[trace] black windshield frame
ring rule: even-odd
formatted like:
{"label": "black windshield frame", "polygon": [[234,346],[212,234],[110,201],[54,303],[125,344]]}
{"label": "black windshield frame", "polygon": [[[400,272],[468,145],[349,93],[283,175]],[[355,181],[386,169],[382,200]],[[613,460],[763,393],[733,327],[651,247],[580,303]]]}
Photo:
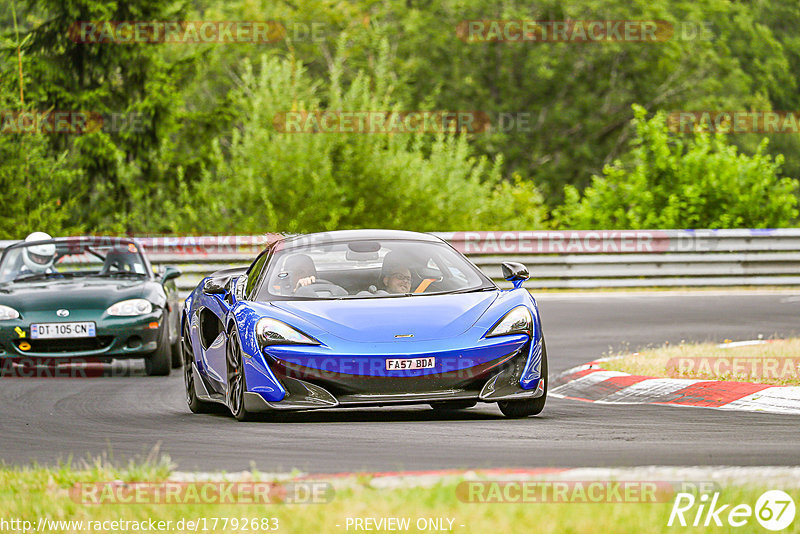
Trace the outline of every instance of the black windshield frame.
{"label": "black windshield frame", "polygon": [[[144,249],[135,239],[119,237],[87,236],[80,236],[76,237],[64,237],[32,242],[19,241],[5,248],[0,255],[0,274],[6,266],[6,262],[19,251],[26,247],[52,243],[56,248],[56,264],[60,258],[70,255],[84,254],[90,254],[102,260],[106,258],[95,248],[114,247],[126,247],[133,246],[136,250],[130,252],[139,256],[144,268],[144,273],[136,273],[140,278],[152,281],[155,277],[152,266]],[[52,273],[54,278],[63,275],[70,277],[84,277],[99,276],[99,271],[68,270],[61,272]],[[16,278],[0,282],[2,284],[14,282]],[[30,281],[42,279],[36,277]]]}
{"label": "black windshield frame", "polygon": [[307,301],[320,300],[358,300],[446,295],[493,290],[499,290],[498,286],[464,255],[445,241],[417,240],[405,238],[385,238],[371,239],[366,237],[357,239],[345,239],[328,242],[327,245],[339,245],[349,243],[376,241],[383,243],[395,242],[412,243],[417,243],[421,246],[433,246],[442,247],[461,260],[461,264],[477,277],[480,283],[473,286],[451,290],[420,293],[402,293],[381,295],[359,296],[353,294],[335,297],[318,296],[279,295],[269,291],[269,282],[274,268],[284,253],[301,253],[305,249],[312,248],[316,245],[305,242],[294,245],[278,242],[264,251],[270,256],[259,274],[259,280],[252,294],[248,296],[250,300],[262,302],[301,300]]}

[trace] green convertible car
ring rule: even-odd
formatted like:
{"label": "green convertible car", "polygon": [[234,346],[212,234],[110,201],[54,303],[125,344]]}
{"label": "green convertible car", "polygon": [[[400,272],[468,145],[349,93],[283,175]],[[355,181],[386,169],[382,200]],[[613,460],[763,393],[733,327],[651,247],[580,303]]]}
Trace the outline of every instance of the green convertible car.
{"label": "green convertible car", "polygon": [[165,375],[182,363],[180,349],[180,306],[175,280],[181,272],[166,266],[159,274],[155,273],[140,245],[133,239],[104,237],[79,237],[48,239],[47,234],[35,233],[23,241],[8,246],[0,257],[0,368],[8,368],[8,364],[47,361],[75,361],[108,362],[114,359],[144,358],[147,375]]}

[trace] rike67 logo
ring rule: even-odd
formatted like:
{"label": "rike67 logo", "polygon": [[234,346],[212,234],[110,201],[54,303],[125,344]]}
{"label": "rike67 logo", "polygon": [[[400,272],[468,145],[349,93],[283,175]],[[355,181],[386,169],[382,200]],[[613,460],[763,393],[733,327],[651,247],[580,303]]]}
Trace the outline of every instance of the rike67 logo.
{"label": "rike67 logo", "polygon": [[760,495],[753,508],[748,504],[737,504],[723,503],[719,501],[720,493],[716,492],[709,498],[709,494],[703,494],[698,497],[690,493],[677,493],[668,522],[668,526],[692,526],[696,527],[725,526],[736,528],[747,525],[753,518],[764,528],[771,531],[780,531],[791,525],[795,517],[795,504],[791,496],[781,490],[770,490]]}

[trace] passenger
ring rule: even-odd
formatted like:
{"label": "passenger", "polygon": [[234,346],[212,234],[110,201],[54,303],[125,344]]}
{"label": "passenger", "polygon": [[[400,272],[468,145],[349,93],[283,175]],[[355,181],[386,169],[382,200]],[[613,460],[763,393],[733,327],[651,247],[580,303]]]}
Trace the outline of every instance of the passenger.
{"label": "passenger", "polygon": [[116,272],[128,272],[141,274],[145,274],[146,270],[142,264],[140,256],[136,253],[136,246],[131,244],[124,247],[115,247],[108,252],[104,261],[104,265],[102,269],[101,274]]}
{"label": "passenger", "polygon": [[387,292],[396,294],[411,293],[411,273],[408,267],[390,252],[384,259],[381,277],[383,285]]}

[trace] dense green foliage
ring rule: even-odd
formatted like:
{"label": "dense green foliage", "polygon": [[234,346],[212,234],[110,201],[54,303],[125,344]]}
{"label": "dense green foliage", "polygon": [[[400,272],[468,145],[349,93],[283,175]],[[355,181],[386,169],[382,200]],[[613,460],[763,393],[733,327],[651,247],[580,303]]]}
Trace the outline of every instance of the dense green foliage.
{"label": "dense green foliage", "polygon": [[648,121],[644,108],[636,107],[636,135],[625,162],[617,161],[605,167],[602,176],[595,176],[582,197],[574,186],[567,186],[567,200],[559,210],[564,225],[584,229],[698,228],[768,228],[778,226],[797,217],[797,181],[779,177],[783,156],[774,159],[765,153],[766,139],[758,148],[753,156],[739,153],[735,146],[728,145],[723,134],[701,133],[687,140],[670,137],[663,112]]}
{"label": "dense green foliage", "polygon": [[[50,150],[45,137],[34,135],[0,135],[0,198],[2,202],[2,216],[0,220],[0,237],[5,238],[23,236],[42,227],[70,233],[83,230],[69,221],[70,214],[77,212],[76,197],[80,197],[83,192],[78,170],[69,168],[67,152],[58,153]],[[0,94],[0,109],[12,109],[19,106],[17,102],[12,102]]]}
{"label": "dense green foliage", "polygon": [[[250,233],[383,226],[421,230],[526,229],[549,227],[756,227],[796,225],[797,178],[800,174],[800,134],[744,135],[675,134],[665,130],[663,112],[678,110],[800,110],[800,4],[793,0],[756,0],[744,3],[727,0],[594,0],[529,2],[473,0],[308,0],[300,3],[271,0],[129,0],[16,0],[0,5],[0,102],[3,110],[83,110],[141,117],[139,128],[105,129],[83,134],[0,134],[1,238],[19,238],[32,228],[53,232],[191,232]],[[469,134],[289,134],[275,130],[274,116],[289,110],[473,110],[487,113],[494,122],[490,132]],[[287,28],[286,38],[274,43],[158,44],[80,43],[69,37],[75,21],[278,20]],[[665,20],[674,24],[675,34],[664,42],[551,43],[465,42],[456,30],[467,19],[592,20]]]}
{"label": "dense green foliage", "polygon": [[[465,136],[440,135],[431,140],[416,134],[296,134],[276,132],[272,118],[284,110],[297,109],[312,111],[321,109],[321,99],[337,110],[386,110],[390,88],[366,75],[358,76],[346,90],[337,83],[341,76],[339,64],[334,64],[330,85],[317,91],[301,65],[282,58],[262,56],[258,70],[246,64],[233,100],[241,103],[234,114],[237,127],[232,131],[226,156],[217,142],[214,146],[214,172],[206,172],[198,182],[187,186],[174,209],[181,214],[171,231],[253,232],[282,230],[286,231],[385,226],[410,229],[494,227],[505,224],[521,227],[540,226],[544,211],[541,197],[535,189],[522,184],[511,186],[501,181],[501,160],[490,163],[486,157],[474,158]],[[235,216],[238,210],[251,215],[244,218]],[[292,86],[292,94],[284,89]]]}

